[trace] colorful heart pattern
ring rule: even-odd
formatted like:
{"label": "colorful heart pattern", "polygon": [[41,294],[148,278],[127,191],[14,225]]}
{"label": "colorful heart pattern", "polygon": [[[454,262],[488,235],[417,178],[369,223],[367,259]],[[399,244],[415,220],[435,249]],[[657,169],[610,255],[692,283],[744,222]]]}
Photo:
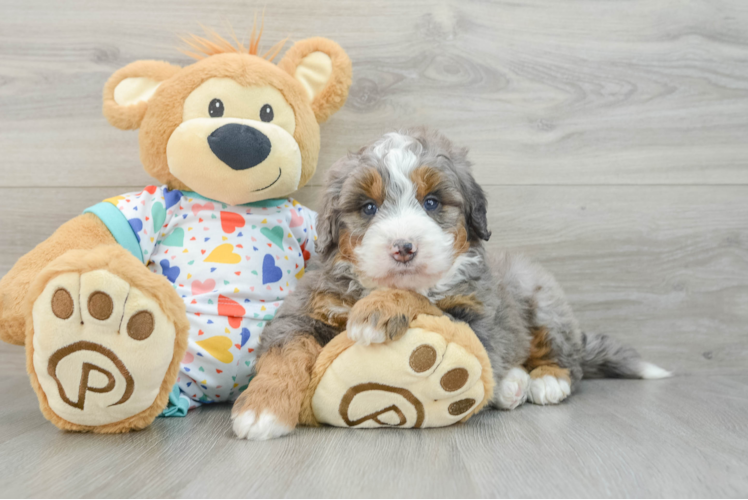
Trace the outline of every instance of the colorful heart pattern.
{"label": "colorful heart pattern", "polygon": [[211,252],[205,260],[205,262],[211,262],[225,264],[237,264],[241,262],[241,256],[233,252],[234,246],[227,243],[218,246]]}
{"label": "colorful heart pattern", "polygon": [[223,211],[220,213],[221,225],[222,229],[225,233],[229,234],[234,232],[236,228],[240,228],[244,227],[245,223],[245,219],[241,214],[233,212],[227,212]]}
{"label": "colorful heart pattern", "polygon": [[260,231],[266,238],[279,247],[283,248],[283,237],[285,233],[284,228],[280,226],[276,226],[271,229],[267,227],[262,227]]}
{"label": "colorful heart pattern", "polygon": [[195,296],[200,295],[211,292],[215,288],[216,284],[213,279],[207,279],[202,282],[196,279],[197,280],[192,281],[191,287],[192,293]]}
{"label": "colorful heart pattern", "polygon": [[190,339],[187,352],[182,360],[178,384],[183,396],[189,398],[191,408],[207,403],[234,400],[248,384],[255,362],[255,352],[264,327],[273,317],[285,298],[296,288],[315,241],[314,213],[291,199],[275,200],[240,206],[232,206],[199,197],[193,193],[148,186],[143,191],[115,197],[106,200],[118,207],[138,240],[145,260],[150,270],[165,277],[184,301],[190,323]]}
{"label": "colorful heart pattern", "polygon": [[221,316],[227,316],[229,325],[233,328],[239,328],[240,326],[246,311],[239,303],[223,295],[219,295],[218,302],[218,314]]}
{"label": "colorful heart pattern", "polygon": [[263,260],[262,279],[263,285],[270,283],[275,283],[279,281],[283,276],[283,272],[281,268],[275,265],[275,260],[272,254],[266,254]]}
{"label": "colorful heart pattern", "polygon": [[224,336],[217,336],[201,341],[197,341],[196,344],[214,358],[223,363],[227,364],[233,361],[234,357],[230,350],[233,344],[231,338]]}

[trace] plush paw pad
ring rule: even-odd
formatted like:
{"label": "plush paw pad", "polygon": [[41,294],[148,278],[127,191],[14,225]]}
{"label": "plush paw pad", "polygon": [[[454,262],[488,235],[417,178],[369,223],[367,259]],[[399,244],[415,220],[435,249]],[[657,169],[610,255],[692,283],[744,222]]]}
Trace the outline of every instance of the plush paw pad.
{"label": "plush paw pad", "polygon": [[161,385],[174,354],[175,326],[166,317],[156,302],[118,276],[103,269],[80,274],[71,272],[56,276],[47,285],[33,305],[33,368],[50,407],[59,417],[78,425],[97,426],[120,421],[148,409],[160,392]]}
{"label": "plush paw pad", "polygon": [[558,378],[551,375],[546,375],[536,378],[532,378],[528,394],[528,398],[531,403],[540,405],[557,404],[567,398],[571,393],[571,388],[568,380],[564,378]]}
{"label": "plush paw pad", "polygon": [[529,375],[525,369],[517,367],[511,369],[501,381],[496,392],[496,404],[500,409],[512,410],[524,403],[526,401],[531,380]]}
{"label": "plush paw pad", "polygon": [[399,340],[366,346],[357,344],[348,348],[334,360],[322,377],[312,399],[312,409],[319,422],[344,427],[438,427],[453,424],[468,416],[484,399],[485,389],[481,379],[482,367],[476,356],[457,343],[449,342],[440,334],[417,328],[410,328]]}
{"label": "plush paw pad", "polygon": [[281,423],[276,416],[267,410],[262,412],[258,417],[255,411],[251,410],[247,410],[232,417],[233,423],[233,429],[236,436],[242,439],[255,440],[267,440],[283,436],[293,432],[292,428]]}

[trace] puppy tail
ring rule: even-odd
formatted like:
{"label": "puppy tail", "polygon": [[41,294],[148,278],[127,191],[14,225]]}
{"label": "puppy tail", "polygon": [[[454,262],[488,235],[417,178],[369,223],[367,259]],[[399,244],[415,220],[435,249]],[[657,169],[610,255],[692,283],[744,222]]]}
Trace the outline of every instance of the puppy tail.
{"label": "puppy tail", "polygon": [[582,338],[584,349],[581,361],[584,378],[620,378],[643,379],[658,379],[670,377],[672,373],[656,365],[642,360],[636,350],[606,335],[599,335],[582,333]]}

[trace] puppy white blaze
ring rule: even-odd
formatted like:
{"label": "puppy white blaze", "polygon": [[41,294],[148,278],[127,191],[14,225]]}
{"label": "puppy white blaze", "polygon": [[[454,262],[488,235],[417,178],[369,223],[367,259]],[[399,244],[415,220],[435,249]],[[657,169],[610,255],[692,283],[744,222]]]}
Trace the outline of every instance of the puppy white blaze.
{"label": "puppy white blaze", "polygon": [[[396,133],[389,133],[374,149],[374,154],[380,158],[390,174],[387,183],[387,197],[361,242],[355,251],[357,259],[366,275],[379,286],[416,290],[428,288],[437,282],[452,265],[454,236],[443,231],[439,225],[427,215],[417,199],[415,187],[410,178],[410,173],[418,166],[422,147],[420,143],[409,137]],[[392,257],[392,245],[398,238],[414,243],[416,255],[409,263],[396,262]]]}

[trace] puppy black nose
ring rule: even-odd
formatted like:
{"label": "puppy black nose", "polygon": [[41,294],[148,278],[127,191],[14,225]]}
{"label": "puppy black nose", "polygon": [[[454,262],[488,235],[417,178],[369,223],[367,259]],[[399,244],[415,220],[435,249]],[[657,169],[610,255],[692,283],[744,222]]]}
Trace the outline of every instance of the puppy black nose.
{"label": "puppy black nose", "polygon": [[215,130],[207,139],[212,152],[222,161],[231,168],[235,170],[245,170],[256,166],[263,162],[269,155],[271,150],[271,143],[267,136],[258,130],[249,126],[235,123],[231,123],[222,126]]}
{"label": "puppy black nose", "polygon": [[415,256],[417,252],[417,248],[412,242],[400,239],[393,242],[391,250],[392,252],[392,258],[397,261],[405,263],[411,261]]}

